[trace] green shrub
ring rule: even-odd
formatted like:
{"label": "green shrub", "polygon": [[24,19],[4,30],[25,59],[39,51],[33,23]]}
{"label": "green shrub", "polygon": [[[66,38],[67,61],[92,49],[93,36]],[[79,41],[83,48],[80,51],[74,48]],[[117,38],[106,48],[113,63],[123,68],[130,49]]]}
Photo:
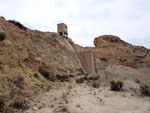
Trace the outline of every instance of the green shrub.
{"label": "green shrub", "polygon": [[123,86],[123,82],[121,81],[116,81],[118,82],[112,81],[110,82],[111,86],[111,90],[114,91],[120,91],[120,90]]}
{"label": "green shrub", "polygon": [[144,85],[140,87],[141,94],[146,96],[150,96],[150,87],[148,85]]}
{"label": "green shrub", "polygon": [[3,109],[3,108],[5,104],[3,99],[0,99],[0,110]]}
{"label": "green shrub", "polygon": [[6,38],[6,34],[2,32],[0,32],[0,41],[2,41]]}

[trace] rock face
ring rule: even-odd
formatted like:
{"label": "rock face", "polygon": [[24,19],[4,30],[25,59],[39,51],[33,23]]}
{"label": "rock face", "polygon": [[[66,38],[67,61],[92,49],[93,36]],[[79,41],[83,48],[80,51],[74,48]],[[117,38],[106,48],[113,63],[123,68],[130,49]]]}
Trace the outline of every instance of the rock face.
{"label": "rock face", "polygon": [[[12,80],[18,76],[21,76],[26,79],[26,84],[31,85],[34,87],[34,80],[36,84],[43,84],[43,80],[41,74],[39,73],[39,69],[45,70],[51,74],[56,75],[66,75],[64,76],[73,75],[77,75],[81,73],[82,73],[82,67],[79,59],[76,53],[68,41],[64,38],[63,38],[56,33],[44,32],[28,30],[21,29],[18,27],[9,22],[2,18],[0,18],[0,32],[5,34],[6,36],[4,40],[0,42],[0,90],[4,89],[5,90],[9,84],[8,80],[12,79]],[[41,80],[37,80],[37,77],[34,77],[35,72],[36,73],[40,76]],[[3,89],[3,84],[5,84],[5,86]]]}
{"label": "rock face", "polygon": [[150,50],[143,47],[137,46],[132,46],[132,45],[125,42],[118,37],[117,36],[109,35],[103,35],[105,36],[100,36],[94,39],[95,49],[96,56],[97,60],[100,64],[103,64],[107,66],[110,65],[118,64],[119,65],[123,65],[135,68],[137,68],[139,64],[144,63],[150,63]]}
{"label": "rock face", "polygon": [[23,65],[26,70],[28,68],[33,71],[38,71],[39,68],[47,68],[47,69],[52,71],[56,74],[63,75],[68,75],[72,74],[74,75],[80,73],[82,68],[79,60],[74,50],[70,44],[67,40],[61,37],[56,33],[44,33],[37,31],[33,31],[29,30],[25,31],[18,28],[10,23],[9,23],[3,19],[0,18],[0,31],[5,33],[6,34],[6,38],[4,41],[0,42],[1,50],[1,55],[0,57],[2,66],[6,64],[8,68],[15,68],[19,65],[18,62]]}
{"label": "rock face", "polygon": [[117,36],[109,35],[102,35],[104,36],[100,36],[94,39],[94,43],[95,47],[100,47],[113,46],[114,45],[115,46],[117,44],[127,45],[128,43],[125,42],[118,37]]}

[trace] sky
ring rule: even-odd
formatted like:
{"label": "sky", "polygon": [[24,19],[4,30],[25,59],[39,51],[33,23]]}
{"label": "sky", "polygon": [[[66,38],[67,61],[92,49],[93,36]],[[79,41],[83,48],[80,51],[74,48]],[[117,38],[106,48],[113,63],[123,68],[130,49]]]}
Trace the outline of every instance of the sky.
{"label": "sky", "polygon": [[143,46],[150,48],[150,0],[0,0],[0,16],[4,16],[7,19],[14,19],[20,22],[29,28],[44,31],[57,32],[57,24],[62,22],[68,25],[69,36],[74,42],[83,46],[94,46],[93,43],[94,38],[103,35],[114,35],[118,36],[123,40],[134,45],[138,45]]}

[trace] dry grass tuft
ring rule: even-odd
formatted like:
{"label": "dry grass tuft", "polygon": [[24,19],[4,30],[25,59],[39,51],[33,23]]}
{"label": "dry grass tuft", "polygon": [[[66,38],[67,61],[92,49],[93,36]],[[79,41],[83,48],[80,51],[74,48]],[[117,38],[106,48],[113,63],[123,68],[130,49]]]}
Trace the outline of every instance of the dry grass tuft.
{"label": "dry grass tuft", "polygon": [[62,106],[62,109],[61,107],[60,112],[70,113],[67,106]]}

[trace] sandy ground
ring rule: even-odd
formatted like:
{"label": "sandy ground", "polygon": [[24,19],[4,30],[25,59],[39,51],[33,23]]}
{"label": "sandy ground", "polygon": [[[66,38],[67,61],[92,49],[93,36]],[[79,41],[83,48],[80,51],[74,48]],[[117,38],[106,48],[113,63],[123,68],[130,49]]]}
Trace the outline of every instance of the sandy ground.
{"label": "sandy ground", "polygon": [[[34,101],[31,104],[31,108],[27,111],[24,113],[150,113],[150,98],[148,97],[143,97],[139,95],[141,94],[136,94],[135,92],[126,90],[124,91],[118,92],[110,91],[110,88],[107,86],[96,89],[92,87],[85,84],[65,83],[59,83],[59,88],[52,89],[48,92],[39,95],[35,97]],[[126,81],[127,85],[128,84],[132,82]]]}

